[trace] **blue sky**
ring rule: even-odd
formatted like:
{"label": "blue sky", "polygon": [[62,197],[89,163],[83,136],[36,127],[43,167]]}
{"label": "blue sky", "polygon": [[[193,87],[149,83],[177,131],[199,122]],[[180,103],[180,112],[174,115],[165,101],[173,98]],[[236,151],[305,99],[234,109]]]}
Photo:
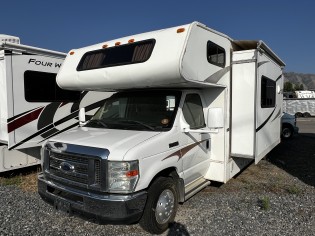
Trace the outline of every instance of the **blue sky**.
{"label": "blue sky", "polygon": [[194,21],[198,21],[235,39],[261,39],[287,64],[285,71],[309,74],[315,74],[315,1],[309,0],[292,1],[276,0],[252,1],[248,0],[230,1],[200,1],[189,1],[185,0],[179,1],[164,0],[154,1],[122,1],[104,1],[95,0],[85,1],[60,0],[48,1],[37,0],[15,1],[1,1],[1,15],[0,34],[6,34],[19,36],[23,44],[60,51],[67,52],[73,48],[77,48],[125,36],[189,23]]}

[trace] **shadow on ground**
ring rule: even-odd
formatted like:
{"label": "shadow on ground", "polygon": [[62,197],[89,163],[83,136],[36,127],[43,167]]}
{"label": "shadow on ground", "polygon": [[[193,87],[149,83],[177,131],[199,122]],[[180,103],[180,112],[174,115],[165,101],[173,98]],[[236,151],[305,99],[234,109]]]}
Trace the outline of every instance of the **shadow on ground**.
{"label": "shadow on ground", "polygon": [[284,170],[288,173],[297,178],[303,182],[307,184],[315,187],[315,133],[304,133],[296,136],[291,139],[287,140],[283,140],[280,144],[269,153],[266,158],[269,162]]}
{"label": "shadow on ground", "polygon": [[170,224],[168,234],[167,232],[167,236],[181,235],[182,236],[188,236],[190,235],[185,226],[182,224],[176,222],[172,222],[174,223]]}

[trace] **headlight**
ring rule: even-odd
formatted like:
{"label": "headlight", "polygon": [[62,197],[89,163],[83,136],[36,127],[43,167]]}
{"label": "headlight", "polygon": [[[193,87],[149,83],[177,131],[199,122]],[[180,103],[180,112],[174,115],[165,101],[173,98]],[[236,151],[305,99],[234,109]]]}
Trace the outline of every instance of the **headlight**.
{"label": "headlight", "polygon": [[44,158],[45,148],[43,147],[42,146],[40,150],[41,162],[41,170],[44,171],[44,167],[43,169],[44,165],[43,167],[44,163]]}
{"label": "headlight", "polygon": [[133,191],[136,185],[139,178],[139,174],[138,161],[124,162],[119,162],[109,161],[108,164],[108,191],[114,193],[129,193]]}

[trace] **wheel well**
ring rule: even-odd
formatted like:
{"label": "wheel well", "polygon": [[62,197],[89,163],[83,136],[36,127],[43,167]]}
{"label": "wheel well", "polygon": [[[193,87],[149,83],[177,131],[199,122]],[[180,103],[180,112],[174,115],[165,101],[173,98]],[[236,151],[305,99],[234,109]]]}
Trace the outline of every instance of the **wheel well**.
{"label": "wheel well", "polygon": [[173,177],[171,178],[176,179],[180,177],[178,175],[175,167],[170,167],[168,168],[163,170],[156,174],[152,180],[151,181],[149,185],[149,188],[155,180],[159,177]]}
{"label": "wheel well", "polygon": [[284,128],[288,128],[293,129],[293,126],[289,123],[283,123],[282,126]]}
{"label": "wheel well", "polygon": [[172,177],[175,182],[178,193],[179,202],[184,202],[184,183],[183,179],[180,178],[175,167],[170,167],[168,168],[163,170],[156,174],[149,184],[148,188],[152,187],[151,186],[157,178],[162,177]]}

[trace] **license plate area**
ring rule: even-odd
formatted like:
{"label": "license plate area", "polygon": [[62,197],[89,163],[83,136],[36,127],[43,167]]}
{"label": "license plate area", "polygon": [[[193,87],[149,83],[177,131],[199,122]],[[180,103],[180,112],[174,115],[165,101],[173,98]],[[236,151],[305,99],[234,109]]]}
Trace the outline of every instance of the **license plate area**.
{"label": "license plate area", "polygon": [[63,199],[57,198],[56,197],[54,204],[54,208],[59,211],[61,211],[65,213],[70,214],[72,213],[71,208],[71,203]]}

